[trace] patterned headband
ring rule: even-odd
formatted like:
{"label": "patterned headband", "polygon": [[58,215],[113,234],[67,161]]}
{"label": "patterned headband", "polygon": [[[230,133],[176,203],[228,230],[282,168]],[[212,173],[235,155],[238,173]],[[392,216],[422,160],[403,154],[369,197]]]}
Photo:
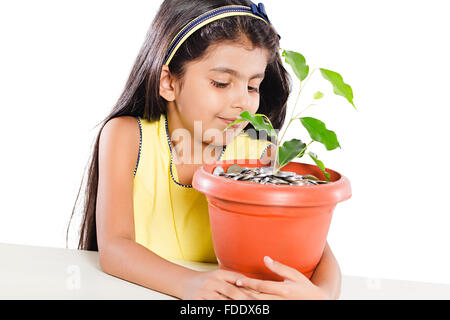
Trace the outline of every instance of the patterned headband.
{"label": "patterned headband", "polygon": [[[265,8],[263,3],[259,3],[257,7],[253,2],[250,7],[238,5],[230,5],[217,8],[201,15],[189,23],[176,35],[169,48],[164,60],[166,62],[163,64],[168,66],[179,47],[186,41],[188,37],[201,28],[214,21],[227,17],[234,16],[251,16],[266,22],[267,24],[272,25],[266,13]],[[281,36],[277,33],[277,34],[281,41]]]}

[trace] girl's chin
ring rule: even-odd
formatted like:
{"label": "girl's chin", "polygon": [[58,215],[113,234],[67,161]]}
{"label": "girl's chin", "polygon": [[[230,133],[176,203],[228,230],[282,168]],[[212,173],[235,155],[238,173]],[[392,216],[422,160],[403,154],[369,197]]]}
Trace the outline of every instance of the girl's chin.
{"label": "girl's chin", "polygon": [[239,133],[241,129],[230,129],[226,131],[228,132],[224,132],[221,138],[212,137],[209,141],[203,141],[203,143],[210,145],[212,146],[210,147],[221,147],[229,144],[234,141],[234,140]]}

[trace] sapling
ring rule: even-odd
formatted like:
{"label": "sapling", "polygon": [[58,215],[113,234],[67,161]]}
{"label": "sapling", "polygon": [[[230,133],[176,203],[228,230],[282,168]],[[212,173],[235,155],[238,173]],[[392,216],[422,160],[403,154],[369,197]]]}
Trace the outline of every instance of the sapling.
{"label": "sapling", "polygon": [[[301,95],[304,88],[315,72],[319,69],[323,78],[331,83],[335,94],[343,97],[357,110],[353,100],[353,91],[350,85],[346,84],[340,74],[336,72],[322,68],[315,69],[310,73],[310,67],[306,64],[306,60],[304,56],[297,52],[283,50],[282,56],[285,57],[285,61],[291,66],[296,76],[300,81],[300,89],[289,122],[284,131],[280,137],[274,128],[269,118],[263,114],[252,114],[247,111],[240,114],[241,118],[228,125],[224,132],[234,125],[243,122],[249,122],[257,131],[265,131],[272,141],[276,141],[276,149],[275,162],[273,168],[273,175],[275,175],[285,166],[293,160],[297,158],[301,158],[307,153],[316,164],[329,182],[330,175],[326,170],[324,164],[315,153],[307,151],[309,147],[313,142],[318,142],[324,145],[329,152],[341,147],[334,131],[328,130],[325,124],[320,120],[310,117],[300,117],[304,112],[316,104],[312,103],[306,109],[295,115],[296,108]],[[300,122],[308,132],[312,140],[308,145],[301,140],[295,139],[282,143],[287,131],[292,124]],[[317,91],[313,97],[313,102],[317,102],[325,96],[321,91]]]}

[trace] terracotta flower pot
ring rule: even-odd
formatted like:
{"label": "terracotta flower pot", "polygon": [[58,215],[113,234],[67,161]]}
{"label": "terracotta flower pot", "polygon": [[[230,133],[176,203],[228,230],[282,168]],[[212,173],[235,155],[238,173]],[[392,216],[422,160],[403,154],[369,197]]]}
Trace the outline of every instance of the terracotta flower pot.
{"label": "terracotta flower pot", "polygon": [[[322,255],[325,246],[333,211],[337,203],[347,200],[351,197],[351,188],[349,179],[335,171],[326,169],[331,175],[329,184],[309,186],[265,185],[249,182],[237,181],[211,174],[218,165],[222,166],[225,171],[233,164],[249,167],[262,167],[267,165],[255,160],[235,160],[231,161],[222,161],[200,167],[193,176],[193,187],[207,196],[210,222],[215,253],[221,269],[238,272],[252,278],[279,281],[283,279],[269,270],[264,264],[263,257],[268,256],[299,271],[310,279]],[[303,175],[311,174],[322,180],[326,178],[317,166],[302,163],[292,162],[281,169]]]}

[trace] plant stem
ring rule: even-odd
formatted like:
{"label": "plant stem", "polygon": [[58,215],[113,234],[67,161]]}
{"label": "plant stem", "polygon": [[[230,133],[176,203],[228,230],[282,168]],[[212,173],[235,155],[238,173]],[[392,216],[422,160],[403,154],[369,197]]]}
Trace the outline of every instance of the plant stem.
{"label": "plant stem", "polygon": [[306,153],[307,148],[315,141],[312,141],[298,154],[302,154],[304,151]]}
{"label": "plant stem", "polygon": [[312,104],[307,107],[307,108],[302,111],[296,116],[295,116],[294,120],[300,119],[300,115],[307,111],[310,107],[315,106],[316,106],[316,104]]}
{"label": "plant stem", "polygon": [[280,146],[281,145],[281,141],[283,140],[288,128],[289,128],[291,124],[293,121],[292,117],[291,119],[290,119],[285,131],[284,131],[282,136],[279,141]]}
{"label": "plant stem", "polygon": [[[293,108],[292,114],[288,124],[282,135],[280,139],[277,138],[276,154],[274,167],[273,174],[276,174],[279,170],[279,164],[278,159],[279,149],[288,129],[294,120],[294,116],[300,96],[301,93],[308,82],[311,78],[314,73],[317,69],[317,68],[311,72],[307,78],[303,83],[300,81],[300,87],[298,95],[295,104]],[[315,104],[312,104],[302,111],[298,116],[308,109],[310,107],[314,105]]]}
{"label": "plant stem", "polygon": [[[279,150],[280,140],[278,139],[278,135],[275,133],[277,139],[276,140],[277,145],[276,146],[276,151],[274,167],[273,174],[275,174],[278,170],[277,165],[279,165],[278,158],[278,154]],[[270,119],[264,114],[258,114],[264,117],[268,122],[271,126],[273,129],[273,126]]]}
{"label": "plant stem", "polygon": [[[289,127],[292,123],[294,119],[293,119],[301,93],[308,82],[311,78],[314,73],[317,69],[318,68],[314,69],[304,82],[303,85],[300,81],[300,87],[296,102],[294,106],[290,120],[288,125],[283,133],[282,137],[281,137],[279,145],[281,142],[284,138],[285,135],[288,130]],[[300,113],[300,114],[305,111],[307,110],[305,108],[305,110]],[[308,109],[311,105],[307,108]]]}
{"label": "plant stem", "polygon": [[279,150],[280,146],[277,144],[279,143],[277,143],[275,159],[274,168],[272,174],[274,175],[278,172],[280,168],[279,167],[279,163],[278,158]]}

